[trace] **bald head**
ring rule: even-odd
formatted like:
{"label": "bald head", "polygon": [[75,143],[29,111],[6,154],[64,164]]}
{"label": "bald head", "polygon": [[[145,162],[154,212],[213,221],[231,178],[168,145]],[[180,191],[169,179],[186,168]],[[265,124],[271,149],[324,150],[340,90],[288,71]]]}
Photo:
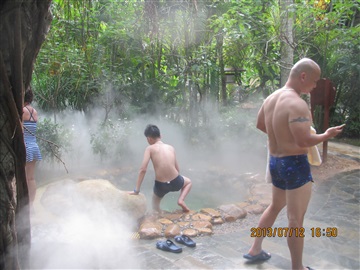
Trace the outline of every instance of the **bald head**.
{"label": "bald head", "polygon": [[296,76],[297,76],[303,72],[308,73],[316,72],[320,72],[320,68],[318,64],[312,60],[308,58],[304,58],[300,60],[292,67],[290,74],[291,77]]}

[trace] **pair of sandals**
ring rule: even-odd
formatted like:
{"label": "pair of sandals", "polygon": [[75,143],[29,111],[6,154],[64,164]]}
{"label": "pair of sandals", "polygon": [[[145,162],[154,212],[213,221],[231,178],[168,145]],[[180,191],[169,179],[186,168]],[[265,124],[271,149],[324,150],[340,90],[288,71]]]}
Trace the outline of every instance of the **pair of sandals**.
{"label": "pair of sandals", "polygon": [[[182,252],[182,248],[178,246],[172,241],[169,239],[168,239],[164,241],[159,241],[156,243],[156,247],[161,250],[176,253],[180,253]],[[177,235],[179,236],[175,236],[174,240],[178,243],[182,244],[189,247],[194,247],[197,245],[196,244],[191,238],[186,235]]]}

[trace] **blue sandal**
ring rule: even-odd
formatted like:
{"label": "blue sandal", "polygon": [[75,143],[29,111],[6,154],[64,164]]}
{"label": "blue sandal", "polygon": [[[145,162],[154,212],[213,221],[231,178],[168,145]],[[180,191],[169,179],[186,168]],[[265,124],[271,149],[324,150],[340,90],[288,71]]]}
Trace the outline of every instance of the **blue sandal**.
{"label": "blue sandal", "polygon": [[182,252],[182,248],[175,245],[172,241],[168,239],[169,240],[163,241],[159,241],[156,243],[156,247],[161,250],[176,253],[180,253]]}
{"label": "blue sandal", "polygon": [[175,238],[174,238],[176,242],[183,244],[189,247],[195,247],[196,245],[196,244],[191,238],[186,235],[177,235],[179,236],[175,236]]}

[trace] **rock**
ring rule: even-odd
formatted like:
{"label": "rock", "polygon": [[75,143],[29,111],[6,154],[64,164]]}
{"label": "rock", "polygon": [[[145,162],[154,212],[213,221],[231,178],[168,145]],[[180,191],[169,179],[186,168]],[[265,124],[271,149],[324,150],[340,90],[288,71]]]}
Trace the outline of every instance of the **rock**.
{"label": "rock", "polygon": [[171,220],[177,220],[181,219],[184,214],[182,213],[167,213],[163,215],[163,217],[168,219]]}
{"label": "rock", "polygon": [[225,214],[224,217],[225,221],[228,222],[232,222],[236,221],[236,217],[235,217],[231,215]]}
{"label": "rock", "polygon": [[65,216],[70,213],[74,210],[74,205],[73,198],[76,193],[76,186],[77,182],[73,180],[69,179],[63,179],[65,180],[55,182],[47,185],[40,199],[40,203],[45,209],[58,216]]}
{"label": "rock", "polygon": [[185,229],[183,232],[183,234],[188,236],[190,237],[194,237],[198,235],[198,231],[194,229],[190,229],[189,227],[189,229]]}
{"label": "rock", "polygon": [[260,214],[264,212],[266,208],[266,207],[256,204],[254,205],[250,205],[245,208],[247,212],[254,214]]}
{"label": "rock", "polygon": [[193,220],[202,220],[211,221],[212,217],[211,219],[211,216],[206,215],[198,213],[198,214],[193,215],[191,218]]}
{"label": "rock", "polygon": [[176,224],[172,224],[167,226],[164,233],[165,237],[169,238],[172,237],[173,237],[180,234],[181,230],[180,226]]}
{"label": "rock", "polygon": [[79,182],[68,179],[67,180],[59,181],[48,185],[45,190],[40,200],[41,203],[44,208],[59,216],[64,216],[77,210],[77,211],[86,212],[97,211],[96,214],[107,214],[113,210],[116,214],[126,213],[132,219],[137,220],[144,216],[146,211],[146,197],[142,194],[136,195],[129,195],[127,191],[122,191],[115,187],[112,183],[107,180],[101,179],[87,180]]}
{"label": "rock", "polygon": [[184,222],[179,222],[175,223],[178,224],[181,228],[185,228],[190,226],[190,222],[186,222],[188,221]]}
{"label": "rock", "polygon": [[247,202],[238,202],[240,203],[236,203],[235,205],[240,208],[244,208],[250,204]]}
{"label": "rock", "polygon": [[190,224],[192,224],[193,228],[199,230],[199,228],[207,228],[212,229],[212,224],[208,221],[194,221]]}
{"label": "rock", "polygon": [[203,210],[202,208],[200,212],[208,215],[212,217],[212,218],[216,218],[221,216],[221,213],[218,211],[214,209],[210,208],[204,208]]}
{"label": "rock", "polygon": [[170,220],[165,218],[160,218],[162,219],[158,219],[158,222],[164,225],[168,225],[173,224],[173,221]]}
{"label": "rock", "polygon": [[138,232],[140,236],[140,238],[145,239],[152,239],[160,237],[162,232],[162,225],[158,223],[147,222],[147,223],[142,223]]}
{"label": "rock", "polygon": [[134,195],[129,195],[127,191],[122,191],[116,188],[110,181],[102,179],[96,179],[90,180],[83,181],[77,184],[77,192],[85,201],[84,207],[89,202],[93,202],[100,203],[100,205],[104,206],[106,210],[113,210],[116,212],[120,212],[122,211],[128,214],[128,216],[132,218],[137,220],[144,216],[146,211],[146,199],[144,194]]}
{"label": "rock", "polygon": [[270,198],[264,198],[260,200],[259,199],[258,204],[264,207],[266,207],[270,205],[272,201],[272,199]]}
{"label": "rock", "polygon": [[206,235],[211,235],[213,232],[213,230],[209,228],[199,228],[199,234]]}
{"label": "rock", "polygon": [[222,217],[217,217],[219,218],[215,218],[212,220],[212,224],[216,225],[223,224],[225,222]]}
{"label": "rock", "polygon": [[232,222],[240,218],[245,218],[247,214],[247,211],[243,209],[238,207],[234,204],[231,204],[227,205],[223,205],[218,208],[223,212],[223,218],[228,222]]}
{"label": "rock", "polygon": [[184,221],[191,221],[192,219],[192,217],[190,213],[185,214],[183,217],[182,217]]}

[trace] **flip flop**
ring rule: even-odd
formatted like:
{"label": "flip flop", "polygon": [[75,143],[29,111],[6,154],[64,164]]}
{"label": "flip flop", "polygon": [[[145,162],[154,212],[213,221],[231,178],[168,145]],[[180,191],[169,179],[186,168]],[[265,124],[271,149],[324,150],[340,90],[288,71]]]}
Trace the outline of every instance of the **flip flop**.
{"label": "flip flop", "polygon": [[174,238],[176,242],[183,244],[189,247],[195,247],[196,245],[196,244],[191,238],[186,235],[177,235],[179,236],[175,236],[175,238]]}
{"label": "flip flop", "polygon": [[182,248],[175,245],[172,241],[168,239],[169,240],[163,241],[159,241],[156,243],[156,247],[161,250],[176,253],[180,253],[182,252]]}
{"label": "flip flop", "polygon": [[306,268],[310,270],[316,270],[308,266]]}
{"label": "flip flop", "polygon": [[271,254],[266,252],[263,250],[257,255],[251,256],[253,255],[247,254],[243,255],[243,257],[251,262],[264,261],[265,261],[271,258]]}

